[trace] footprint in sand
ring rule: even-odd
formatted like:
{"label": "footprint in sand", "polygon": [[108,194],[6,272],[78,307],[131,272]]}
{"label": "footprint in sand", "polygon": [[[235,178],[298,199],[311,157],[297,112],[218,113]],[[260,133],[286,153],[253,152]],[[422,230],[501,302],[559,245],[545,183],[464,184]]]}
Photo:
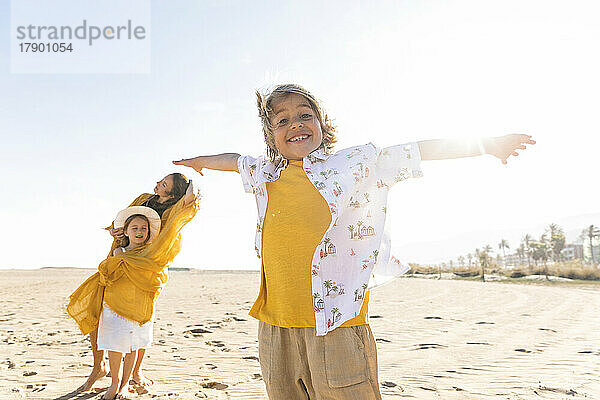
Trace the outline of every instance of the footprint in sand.
{"label": "footprint in sand", "polygon": [[23,373],[23,376],[30,376],[37,375],[37,372],[33,371],[27,371]]}
{"label": "footprint in sand", "polygon": [[198,336],[204,333],[212,333],[212,331],[207,330],[203,328],[196,328],[188,330],[187,330],[182,333],[186,334],[184,333],[190,333],[194,335],[194,336]]}
{"label": "footprint in sand", "polygon": [[519,349],[515,349],[514,351],[526,353],[533,353],[531,352],[533,351],[522,348],[517,348]]}
{"label": "footprint in sand", "polygon": [[546,328],[538,328],[539,330],[544,331],[548,331],[553,333],[557,333],[557,331],[552,329]]}
{"label": "footprint in sand", "polygon": [[483,371],[489,371],[491,370],[481,368],[471,367],[460,367],[461,369],[466,370]]}
{"label": "footprint in sand", "polygon": [[397,384],[393,382],[389,381],[384,381],[379,384],[383,387],[390,388],[397,387]]}
{"label": "footprint in sand", "polygon": [[424,343],[422,344],[417,344],[415,349],[412,350],[416,350],[431,349],[445,348],[448,347],[443,345],[432,343]]}
{"label": "footprint in sand", "polygon": [[428,317],[424,317],[424,319],[429,320],[440,320],[443,318],[436,316],[426,316]]}
{"label": "footprint in sand", "polygon": [[227,386],[229,385],[218,382],[205,382],[207,383],[203,383],[199,384],[204,388],[209,389],[223,390],[229,387]]}
{"label": "footprint in sand", "polygon": [[496,324],[493,322],[479,321],[481,322],[477,322],[476,324],[481,324],[479,325],[484,324]]}
{"label": "footprint in sand", "polygon": [[25,388],[32,391],[33,392],[40,392],[46,389],[47,384],[29,384],[25,386]]}
{"label": "footprint in sand", "polygon": [[377,337],[376,342],[389,343],[391,343],[391,340],[386,339],[382,338],[378,338]]}
{"label": "footprint in sand", "polygon": [[466,342],[467,345],[490,345],[489,343],[485,342]]}
{"label": "footprint in sand", "polygon": [[205,368],[207,368],[211,370],[217,369],[217,366],[213,364],[209,363],[206,363],[205,366]]}
{"label": "footprint in sand", "polygon": [[259,361],[258,357],[254,356],[244,356],[246,357],[242,357],[242,359],[251,360]]}
{"label": "footprint in sand", "polygon": [[541,396],[536,390],[542,391],[546,391],[568,395],[573,396],[577,395],[577,393],[574,389],[570,389],[554,388],[542,386],[541,385],[533,392],[535,393],[539,396]]}

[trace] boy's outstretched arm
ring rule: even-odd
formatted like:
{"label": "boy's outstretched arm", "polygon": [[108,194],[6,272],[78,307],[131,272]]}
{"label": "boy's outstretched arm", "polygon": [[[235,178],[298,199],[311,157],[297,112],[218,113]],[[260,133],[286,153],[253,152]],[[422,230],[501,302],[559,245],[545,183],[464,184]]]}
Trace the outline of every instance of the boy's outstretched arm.
{"label": "boy's outstretched arm", "polygon": [[420,141],[418,143],[422,160],[438,160],[476,156],[484,154],[490,154],[500,159],[503,164],[507,164],[508,157],[513,156],[517,156],[520,154],[515,150],[525,150],[527,144],[532,145],[536,143],[530,135],[516,134],[503,135],[505,136],[483,138],[479,140],[439,139]]}
{"label": "boy's outstretched arm", "polygon": [[188,159],[184,159],[177,161],[173,161],[173,164],[180,165],[192,168],[202,175],[203,175],[202,170],[203,168],[222,171],[232,171],[239,172],[238,169],[237,162],[240,155],[236,153],[222,153],[224,154],[205,156],[200,156]]}

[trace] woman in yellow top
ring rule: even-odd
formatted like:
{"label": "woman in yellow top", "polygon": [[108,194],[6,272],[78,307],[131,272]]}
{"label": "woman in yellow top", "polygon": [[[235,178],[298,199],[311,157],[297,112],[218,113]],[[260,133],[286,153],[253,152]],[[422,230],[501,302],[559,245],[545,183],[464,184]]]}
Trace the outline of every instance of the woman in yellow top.
{"label": "woman in yellow top", "polygon": [[[83,391],[90,390],[97,379],[105,376],[108,372],[104,363],[104,352],[97,349],[98,322],[103,301],[117,314],[127,319],[143,324],[151,319],[155,301],[167,280],[166,268],[181,249],[181,237],[180,232],[184,225],[194,217],[198,207],[198,196],[194,195],[192,186],[182,174],[171,174],[158,182],[154,190],[155,195],[143,194],[134,200],[131,206],[143,205],[154,209],[161,216],[162,226],[159,234],[153,242],[114,256],[115,249],[122,247],[123,229],[107,228],[115,239],[108,256],[98,267],[98,272],[86,280],[71,296],[67,311],[75,320],[84,335],[89,333],[94,357],[94,367],[86,382],[78,390]],[[141,372],[141,364],[145,352],[140,349],[133,372],[133,380],[141,384],[146,381]]]}

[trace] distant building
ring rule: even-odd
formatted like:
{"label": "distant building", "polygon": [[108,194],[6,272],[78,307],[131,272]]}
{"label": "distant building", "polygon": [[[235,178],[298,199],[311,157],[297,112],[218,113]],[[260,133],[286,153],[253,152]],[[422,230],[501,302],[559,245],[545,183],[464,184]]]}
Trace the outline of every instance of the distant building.
{"label": "distant building", "polygon": [[583,241],[583,258],[585,262],[592,262],[592,254],[593,256],[593,261],[599,264],[600,260],[600,237],[596,237],[592,239],[591,247],[589,238],[585,238]]}
{"label": "distant building", "polygon": [[521,258],[518,257],[520,256],[516,253],[512,253],[514,254],[507,254],[505,258],[504,263],[505,268],[511,269],[516,267],[522,264],[522,263],[526,263],[526,256],[525,259]]}
{"label": "distant building", "polygon": [[579,244],[566,244],[561,253],[562,258],[567,261],[578,259],[584,259],[583,245]]}

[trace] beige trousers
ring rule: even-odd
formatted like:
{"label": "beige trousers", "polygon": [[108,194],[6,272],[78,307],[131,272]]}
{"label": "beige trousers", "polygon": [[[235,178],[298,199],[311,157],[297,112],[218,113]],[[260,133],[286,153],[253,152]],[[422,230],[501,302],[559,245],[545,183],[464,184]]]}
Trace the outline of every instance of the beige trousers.
{"label": "beige trousers", "polygon": [[281,328],[260,321],[258,335],[260,364],[268,395],[270,400],[382,400],[378,384],[376,344],[369,326],[365,325],[338,328],[324,336],[315,336],[315,328]]}

